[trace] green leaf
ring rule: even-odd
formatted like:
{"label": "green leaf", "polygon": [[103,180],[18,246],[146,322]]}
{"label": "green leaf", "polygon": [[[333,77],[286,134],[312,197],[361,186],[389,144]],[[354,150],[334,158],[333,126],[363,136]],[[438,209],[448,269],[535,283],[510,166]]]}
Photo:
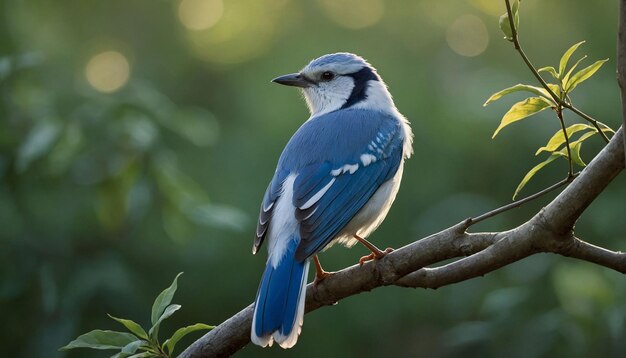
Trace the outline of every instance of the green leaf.
{"label": "green leaf", "polygon": [[169,339],[165,341],[163,345],[167,348],[169,354],[172,354],[177,343],[181,339],[186,335],[192,332],[200,330],[209,330],[215,328],[215,326],[212,326],[201,323],[196,323],[196,324],[181,328],[176,331]]}
{"label": "green leaf", "polygon": [[170,304],[175,293],[177,289],[177,281],[180,275],[184,274],[181,271],[174,279],[171,285],[160,293],[155,300],[152,307],[151,322],[154,326],[159,320],[165,310]]}
{"label": "green leaf", "polygon": [[493,94],[482,106],[486,106],[490,103],[499,99],[508,94],[521,91],[527,91],[535,94],[541,96],[546,97],[546,99],[551,98],[545,89],[529,85],[521,84],[517,84],[507,88]]}
{"label": "green leaf", "polygon": [[563,156],[563,154],[559,152],[554,152],[550,157],[543,162],[540,163],[531,169],[525,176],[517,187],[513,196],[513,201],[522,189],[528,182],[539,170],[559,157]]}
{"label": "green leaf", "polygon": [[570,47],[563,55],[560,60],[559,67],[559,77],[560,79],[563,75],[569,60],[571,56],[576,50],[579,46],[586,42],[585,41],[581,41],[581,42],[575,44]]}
{"label": "green leaf", "polygon": [[562,84],[565,86],[569,80],[571,74],[577,67],[580,63],[582,61],[586,58],[588,57],[585,55],[576,62],[568,71],[565,75],[562,80]]}
{"label": "green leaf", "polygon": [[56,120],[42,120],[33,127],[21,144],[17,154],[17,160],[16,165],[17,171],[21,173],[25,171],[33,161],[47,154],[52,146],[57,140],[61,132],[62,127]]}
{"label": "green leaf", "polygon": [[135,354],[135,353],[141,346],[145,346],[149,344],[147,341],[141,340],[137,340],[135,341],[130,343],[123,347],[121,351],[118,353],[112,356],[111,358],[126,358]]}
{"label": "green leaf", "polygon": [[514,25],[517,30],[519,27],[519,7],[520,3],[519,0],[514,0],[512,4],[512,12],[514,16]]}
{"label": "green leaf", "polygon": [[151,352],[143,352],[141,353],[135,354],[128,357],[129,358],[145,358],[158,357],[160,356],[156,354]]}
{"label": "green leaf", "polygon": [[[499,26],[504,35],[506,40],[512,41],[513,39],[512,31],[508,15],[508,12],[499,17]],[[519,27],[519,0],[514,0],[511,7],[511,11],[514,17],[514,25],[516,29]]]}
{"label": "green leaf", "polygon": [[570,92],[581,83],[593,75],[608,59],[599,60],[587,67],[581,70],[574,74],[568,82],[564,84],[564,87],[567,92]]}
{"label": "green leaf", "polygon": [[162,321],[168,318],[174,313],[181,308],[181,305],[175,304],[171,304],[173,305],[170,305],[165,309],[163,313],[149,331],[149,333],[150,337],[156,340],[158,339],[158,333],[159,327]]}
{"label": "green leaf", "polygon": [[[559,85],[555,84],[548,83],[547,85],[552,91],[555,94],[559,97],[561,97],[561,90]],[[545,91],[547,97],[552,101],[552,98],[546,90],[542,88],[541,90]]]}
{"label": "green leaf", "polygon": [[559,76],[557,72],[554,67],[550,66],[546,66],[539,69],[538,68],[538,72],[547,72],[551,75],[556,79],[559,79]]}
{"label": "green leaf", "polygon": [[492,137],[493,139],[498,134],[500,130],[510,124],[530,116],[543,110],[551,106],[551,102],[541,97],[532,97],[522,101],[514,104],[509,110],[503,117],[500,124],[494,133]]}
{"label": "green leaf", "polygon": [[[565,135],[564,137],[563,132],[560,128],[550,139],[546,145],[546,146],[539,148],[535,154],[536,155],[544,151],[553,152],[559,148],[565,141]],[[588,129],[595,130],[595,128],[589,125],[585,124],[575,124],[565,129],[567,133],[568,138],[571,138],[572,134],[584,130]]]}
{"label": "green leaf", "polygon": [[504,13],[506,14],[501,15],[499,19],[499,26],[506,40],[511,41],[513,40],[512,30],[511,29],[509,20],[508,13]]}
{"label": "green leaf", "polygon": [[143,328],[138,324],[131,320],[117,318],[109,314],[108,316],[113,319],[122,324],[131,332],[137,336],[139,338],[145,339],[149,339],[147,334]]}
{"label": "green leaf", "polygon": [[78,337],[67,345],[59,349],[59,350],[63,351],[76,348],[85,348],[100,349],[104,350],[109,349],[121,349],[128,344],[137,340],[137,337],[129,333],[105,330],[94,330]]}
{"label": "green leaf", "polygon": [[570,149],[573,163],[574,163],[582,167],[585,167],[586,165],[582,159],[580,155],[580,150],[582,145],[582,141],[577,141],[577,142],[570,146]]}

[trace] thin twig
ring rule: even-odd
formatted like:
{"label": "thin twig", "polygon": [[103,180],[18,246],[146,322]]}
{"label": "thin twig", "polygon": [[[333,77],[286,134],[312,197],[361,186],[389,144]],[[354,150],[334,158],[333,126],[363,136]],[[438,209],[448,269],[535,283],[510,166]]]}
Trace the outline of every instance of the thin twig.
{"label": "thin twig", "polygon": [[569,183],[581,173],[577,172],[558,182],[536,193],[493,210],[475,217],[467,219],[466,226],[469,227],[479,222],[483,221],[499,214],[518,207],[526,203],[542,196],[556,189]]}
{"label": "thin twig", "polygon": [[[620,0],[619,5],[618,39],[617,40],[617,78],[620,90],[622,106],[622,120],[624,129],[626,129],[626,0]],[[626,137],[624,137],[624,147],[626,150]]]}
{"label": "thin twig", "polygon": [[556,111],[558,119],[559,119],[561,127],[564,137],[566,145],[568,157],[568,162],[569,166],[568,171],[568,178],[572,177],[573,173],[573,165],[571,152],[570,143],[563,117],[562,108],[559,106]]}
{"label": "thin twig", "polygon": [[517,30],[514,23],[514,16],[512,12],[510,2],[509,0],[505,0],[506,7],[510,26],[511,28],[512,40],[515,48],[518,52],[529,69],[540,83],[542,86],[550,95],[557,104],[572,111],[592,124],[598,131],[607,144],[610,140],[601,129],[599,123],[608,128],[604,123],[598,121],[593,118],[562,99],[552,91],[545,80],[544,80],[526,55],[521,46],[518,36]]}

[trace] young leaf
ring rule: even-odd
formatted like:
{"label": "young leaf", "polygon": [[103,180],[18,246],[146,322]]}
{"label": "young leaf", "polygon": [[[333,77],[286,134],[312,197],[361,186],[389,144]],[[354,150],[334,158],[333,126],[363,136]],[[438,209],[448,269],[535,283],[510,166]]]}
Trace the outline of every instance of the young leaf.
{"label": "young leaf", "polygon": [[570,92],[581,83],[593,75],[608,59],[603,60],[599,60],[587,67],[579,71],[571,77],[571,79],[566,83],[564,83],[564,87],[567,92]]}
{"label": "young leaf", "polygon": [[158,295],[154,302],[152,307],[151,318],[151,322],[154,326],[162,315],[164,311],[170,304],[175,293],[177,289],[177,280],[182,273],[181,271],[174,279],[170,287],[167,288]]}
{"label": "young leaf", "polygon": [[515,191],[513,197],[513,201],[522,189],[535,174],[541,169],[545,166],[553,161],[557,158],[564,155],[559,152],[554,152],[550,157],[543,162],[540,163],[534,167],[527,173],[518,186]]}
{"label": "young leaf", "polygon": [[177,304],[172,304],[167,307],[159,318],[151,328],[149,331],[149,336],[154,339],[158,339],[158,332],[161,322],[169,317],[179,309],[181,308],[181,306]]}
{"label": "young leaf", "polygon": [[492,95],[482,106],[487,106],[488,104],[501,98],[504,96],[514,92],[527,91],[533,93],[537,95],[542,96],[549,100],[550,99],[549,95],[545,89],[529,85],[521,84],[517,84],[497,92]]}
{"label": "young leaf", "polygon": [[148,342],[143,340],[137,340],[135,341],[130,343],[123,347],[121,351],[117,354],[111,357],[112,358],[126,358],[131,356],[135,354],[135,353],[141,346],[148,345]]}
{"label": "young leaf", "polygon": [[[546,145],[546,146],[539,148],[535,154],[536,155],[544,151],[553,152],[559,148],[565,141],[565,136],[563,135],[563,131],[559,129],[550,139]],[[575,133],[586,129],[590,129],[595,130],[592,126],[585,124],[574,124],[566,129],[567,135],[569,139]]]}
{"label": "young leaf", "polygon": [[148,340],[149,339],[147,334],[143,328],[138,324],[134,321],[125,319],[117,318],[109,314],[108,315],[109,317],[124,325],[128,330],[134,334],[139,338]]}
{"label": "young leaf", "polygon": [[581,41],[581,42],[575,44],[570,47],[563,55],[560,60],[559,67],[559,78],[562,78],[563,75],[569,60],[571,56],[576,50],[579,46],[586,42],[585,41]]}
{"label": "young leaf", "polygon": [[506,14],[501,15],[499,19],[499,26],[503,34],[504,34],[504,38],[509,41],[512,41],[513,37],[508,15],[508,13],[504,13]]}
{"label": "young leaf", "polygon": [[582,141],[577,141],[576,143],[570,146],[571,155],[572,157],[572,161],[576,164],[582,167],[585,167],[586,165],[582,159],[580,155],[580,150],[582,145]]}
{"label": "young leaf", "polygon": [[167,348],[169,354],[172,354],[177,343],[181,339],[186,335],[192,332],[200,330],[209,330],[214,328],[216,326],[212,326],[201,323],[198,323],[193,325],[181,328],[176,331],[172,336],[172,337],[165,341],[163,345]]}
{"label": "young leaf", "polygon": [[559,79],[559,76],[557,72],[554,67],[550,66],[546,66],[539,69],[538,68],[538,72],[547,72],[551,75],[556,79]]}
{"label": "young leaf", "polygon": [[[547,85],[551,90],[551,91],[559,97],[561,97],[561,90],[559,85],[555,84],[548,83]],[[543,88],[540,90],[543,90],[548,98],[552,101],[551,97],[548,92],[544,89]]]}
{"label": "young leaf", "polygon": [[515,29],[518,29],[519,27],[519,7],[520,3],[519,0],[514,0],[512,4],[512,11],[514,18],[514,23]]}
{"label": "young leaf", "polygon": [[[499,17],[499,26],[501,30],[504,34],[506,40],[512,41],[513,39],[512,30],[510,24],[508,12]],[[511,11],[513,15],[514,25],[516,29],[519,27],[519,0],[514,0],[511,7]]]}
{"label": "young leaf", "polygon": [[127,357],[128,358],[153,358],[160,357],[159,355],[148,351],[144,352],[143,352],[132,355]]}
{"label": "young leaf", "polygon": [[571,74],[580,63],[581,62],[586,58],[587,58],[587,55],[585,55],[576,62],[568,71],[563,77],[562,80],[562,82],[565,86],[569,80]]}
{"label": "young leaf", "polygon": [[517,103],[512,106],[509,110],[503,117],[500,124],[494,133],[492,137],[493,139],[498,134],[501,129],[512,123],[520,120],[530,116],[543,110],[551,106],[551,102],[541,97],[530,97],[523,101]]}
{"label": "young leaf", "polygon": [[59,349],[61,351],[77,348],[85,348],[100,349],[104,350],[109,349],[121,349],[128,344],[137,340],[137,337],[130,333],[104,330],[94,330],[78,337],[65,346]]}

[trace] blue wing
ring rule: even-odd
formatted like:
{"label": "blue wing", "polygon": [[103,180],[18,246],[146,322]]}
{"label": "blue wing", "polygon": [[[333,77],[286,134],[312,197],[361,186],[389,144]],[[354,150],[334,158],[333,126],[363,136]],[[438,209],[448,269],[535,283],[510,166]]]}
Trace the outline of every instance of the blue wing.
{"label": "blue wing", "polygon": [[[332,158],[319,163],[312,163],[299,170],[294,185],[293,203],[296,208],[296,217],[300,223],[301,242],[296,253],[296,258],[300,260],[310,256],[324,248],[345,226],[369,200],[383,183],[392,178],[398,169],[402,159],[403,132],[398,121],[380,114],[381,120],[375,122],[375,134],[364,137],[353,136],[351,142],[349,138],[354,132],[343,131],[343,144],[349,143],[348,151],[338,155],[347,159]],[[336,142],[327,148],[328,152],[338,154]],[[362,123],[370,118],[357,118]]]}
{"label": "blue wing", "polygon": [[328,244],[367,202],[381,185],[395,174],[401,162],[404,133],[397,118],[377,111],[358,109],[348,109],[329,113],[310,120],[303,124],[290,140],[279,159],[278,168],[265,194],[260,212],[253,252],[257,251],[264,239],[271,221],[274,205],[280,196],[284,180],[290,173],[297,173],[293,189],[293,203],[296,208],[295,216],[300,223],[301,242],[296,251],[296,259],[302,260],[319,251]]}

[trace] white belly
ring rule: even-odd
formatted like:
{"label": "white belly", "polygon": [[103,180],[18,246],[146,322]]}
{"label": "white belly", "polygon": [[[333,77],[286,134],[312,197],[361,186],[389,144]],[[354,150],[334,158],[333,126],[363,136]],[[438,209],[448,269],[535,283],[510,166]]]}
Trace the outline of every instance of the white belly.
{"label": "white belly", "polygon": [[358,241],[354,238],[355,234],[362,238],[366,238],[382,223],[395,199],[400,186],[403,170],[404,160],[402,160],[394,177],[381,185],[371,198],[365,205],[352,219],[337,236],[327,247],[327,248],[338,242],[348,247],[352,246]]}

